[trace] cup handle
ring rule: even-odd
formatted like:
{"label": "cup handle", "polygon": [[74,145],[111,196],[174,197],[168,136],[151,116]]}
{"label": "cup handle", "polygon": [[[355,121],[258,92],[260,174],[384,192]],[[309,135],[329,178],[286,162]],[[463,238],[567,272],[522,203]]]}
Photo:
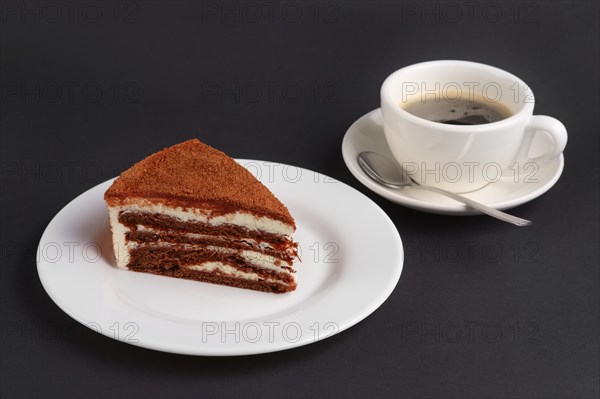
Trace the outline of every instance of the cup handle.
{"label": "cup handle", "polygon": [[[559,156],[565,149],[568,137],[565,126],[558,120],[552,117],[541,115],[533,115],[530,119],[526,126],[523,140],[515,161],[518,164],[522,167],[527,163],[536,163],[539,167]],[[548,133],[553,138],[553,147],[545,154],[532,158],[528,156],[535,135],[541,131]]]}

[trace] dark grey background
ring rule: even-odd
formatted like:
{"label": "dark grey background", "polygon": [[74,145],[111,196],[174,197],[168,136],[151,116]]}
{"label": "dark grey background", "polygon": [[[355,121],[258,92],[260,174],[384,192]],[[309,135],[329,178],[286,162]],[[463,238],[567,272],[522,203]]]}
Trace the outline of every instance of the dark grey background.
{"label": "dark grey background", "polygon": [[[3,397],[277,397],[366,397],[591,398],[599,396],[599,253],[598,249],[599,11],[596,1],[471,2],[313,1],[280,2],[194,1],[69,2],[1,1],[1,192],[1,321],[0,392]],[[351,329],[323,342],[280,353],[234,358],[204,358],[160,353],[124,344],[95,333],[69,318],[48,298],[36,274],[35,251],[42,232],[53,216],[75,196],[116,174],[151,152],[195,136],[235,157],[282,162],[315,170],[343,181],[372,198],[394,221],[406,247],[405,265],[400,282],[388,300],[375,313]],[[532,85],[537,97],[536,113],[555,116],[566,124],[569,134],[563,177],[547,194],[513,211],[535,222],[531,228],[516,228],[485,217],[448,217],[425,214],[395,205],[369,192],[352,177],[342,161],[340,146],[345,130],[360,116],[379,106],[379,86],[390,72],[415,62],[449,58],[484,62],[510,71]],[[449,335],[452,328],[461,330],[459,340]]]}

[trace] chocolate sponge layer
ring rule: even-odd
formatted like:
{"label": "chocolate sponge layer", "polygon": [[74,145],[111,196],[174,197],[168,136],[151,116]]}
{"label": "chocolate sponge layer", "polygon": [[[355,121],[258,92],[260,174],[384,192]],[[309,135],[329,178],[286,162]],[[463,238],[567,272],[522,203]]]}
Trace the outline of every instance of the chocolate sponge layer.
{"label": "chocolate sponge layer", "polygon": [[198,271],[177,269],[165,270],[148,269],[144,270],[137,270],[133,270],[159,275],[186,279],[217,284],[266,292],[277,293],[284,293],[296,290],[296,284],[290,285],[286,285],[275,282],[269,282],[262,280],[251,280],[218,274],[211,272],[202,272]]}
{"label": "chocolate sponge layer", "polygon": [[240,226],[224,224],[216,226],[201,222],[195,221],[182,221],[172,217],[164,215],[144,212],[128,211],[122,211],[119,215],[118,221],[131,229],[135,229],[138,224],[150,227],[169,230],[173,230],[192,233],[223,236],[235,238],[240,238],[244,237],[254,239],[258,241],[267,242],[273,245],[290,245],[284,236],[265,232],[257,230],[251,230]]}
{"label": "chocolate sponge layer", "polygon": [[179,246],[172,246],[165,248],[154,245],[143,245],[130,250],[130,261],[127,268],[134,270],[145,271],[151,269],[159,271],[177,270],[181,270],[192,273],[198,272],[188,268],[188,266],[197,265],[207,262],[220,262],[232,267],[241,272],[248,273],[253,273],[264,279],[275,279],[290,284],[294,283],[293,276],[289,270],[283,269],[280,271],[263,268],[254,265],[245,258],[236,253],[227,253],[198,246],[191,248],[186,248]]}
{"label": "chocolate sponge layer", "polygon": [[[263,291],[281,293],[295,290],[296,284],[292,275],[288,270],[277,271],[256,267],[237,254],[227,254],[220,251],[209,250],[205,248],[188,249],[173,247],[166,249],[156,246],[141,246],[130,251],[130,261],[128,266],[130,270],[174,277],[189,279]],[[192,265],[200,265],[206,262],[220,262],[245,273],[253,273],[258,276],[258,280],[249,279],[233,276],[216,271],[200,271],[187,268]]]}

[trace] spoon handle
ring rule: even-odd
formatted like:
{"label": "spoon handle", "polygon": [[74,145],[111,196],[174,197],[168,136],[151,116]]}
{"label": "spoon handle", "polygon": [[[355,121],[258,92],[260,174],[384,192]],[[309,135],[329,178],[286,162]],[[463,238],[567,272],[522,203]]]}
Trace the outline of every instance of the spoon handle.
{"label": "spoon handle", "polygon": [[531,221],[514,216],[496,209],[492,208],[458,194],[434,187],[424,186],[412,186],[419,188],[439,193],[453,199],[481,212],[498,219],[519,226],[527,226],[533,223]]}

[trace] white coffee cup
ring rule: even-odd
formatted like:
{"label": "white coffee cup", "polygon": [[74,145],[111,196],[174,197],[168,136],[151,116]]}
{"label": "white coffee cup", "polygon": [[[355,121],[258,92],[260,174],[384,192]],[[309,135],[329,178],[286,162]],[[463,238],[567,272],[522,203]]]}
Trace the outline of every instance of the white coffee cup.
{"label": "white coffee cup", "polygon": [[[534,99],[532,91],[522,80],[507,72],[491,66],[467,61],[441,60],[416,64],[401,69],[391,74],[384,82],[381,89],[381,107],[383,115],[385,136],[392,153],[396,159],[417,183],[441,188],[456,192],[467,192],[479,189],[508,175],[514,179],[518,171],[526,169],[530,166],[540,167],[561,154],[566,146],[567,133],[563,124],[556,119],[548,116],[533,115]],[[415,101],[456,101],[459,95],[482,99],[490,104],[499,103],[510,110],[511,115],[499,121],[475,125],[451,125],[417,117],[402,107]],[[533,158],[528,155],[534,136],[543,131],[552,138],[552,147],[544,154]]]}

